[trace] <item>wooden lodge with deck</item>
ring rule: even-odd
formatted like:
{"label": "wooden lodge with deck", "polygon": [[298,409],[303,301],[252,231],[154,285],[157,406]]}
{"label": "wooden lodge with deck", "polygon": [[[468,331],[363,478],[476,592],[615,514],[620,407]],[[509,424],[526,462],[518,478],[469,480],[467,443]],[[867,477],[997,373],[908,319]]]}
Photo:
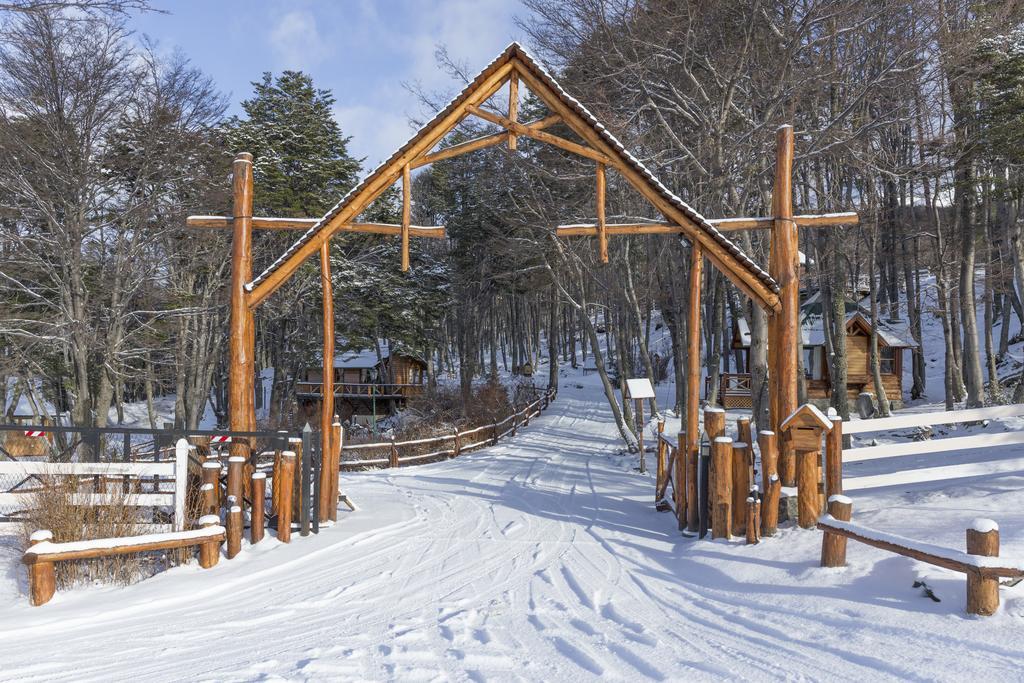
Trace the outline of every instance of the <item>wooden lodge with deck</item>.
{"label": "wooden lodge with deck", "polygon": [[[808,400],[823,407],[828,404],[831,394],[831,384],[819,294],[814,294],[802,307],[803,364]],[[848,301],[846,308],[847,391],[850,400],[856,399],[861,392],[868,392],[877,395],[870,367],[870,336],[872,331],[869,313],[856,302]],[[733,322],[731,345],[737,372],[722,372],[719,377],[718,403],[727,408],[746,408],[752,406],[752,386],[749,371],[750,332],[745,320]],[[906,330],[900,329],[893,322],[881,321],[878,331],[880,372],[887,398],[893,407],[902,406],[904,357],[906,352],[916,346]],[[705,378],[705,398],[710,394],[709,378]]]}
{"label": "wooden lodge with deck", "polygon": [[[342,352],[335,357],[333,382],[337,413],[342,420],[367,423],[373,418],[387,417],[403,407],[409,398],[423,394],[425,387],[427,364],[418,357],[400,352],[391,353],[383,344],[380,358],[374,349]],[[296,385],[297,397],[301,407],[308,411],[318,410],[323,393],[323,373],[321,367],[306,368]]]}

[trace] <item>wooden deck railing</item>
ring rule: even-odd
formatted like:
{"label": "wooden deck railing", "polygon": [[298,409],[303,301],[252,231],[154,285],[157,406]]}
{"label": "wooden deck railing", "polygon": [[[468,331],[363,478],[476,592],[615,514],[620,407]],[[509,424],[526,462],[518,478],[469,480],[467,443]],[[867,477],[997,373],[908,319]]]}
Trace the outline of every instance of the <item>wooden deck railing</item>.
{"label": "wooden deck railing", "polygon": [[[347,470],[374,467],[397,467],[445,458],[452,458],[468,451],[496,444],[504,436],[515,433],[520,426],[528,426],[531,419],[541,414],[555,398],[557,391],[549,389],[533,402],[498,422],[479,426],[463,431],[455,431],[450,434],[412,440],[379,442],[342,445],[342,458],[346,452],[358,453],[362,458],[340,461],[340,469]],[[365,457],[365,456],[380,453],[375,457]]]}
{"label": "wooden deck railing", "polygon": [[[721,373],[719,376],[718,403],[727,408],[752,406],[752,376],[748,373]],[[706,377],[705,382],[705,396],[709,396],[711,392],[711,377]]]}
{"label": "wooden deck railing", "polygon": [[[335,397],[394,398],[398,397],[405,398],[422,394],[426,387],[421,384],[395,383],[335,383],[334,388]],[[301,395],[318,396],[323,396],[323,382],[297,382],[295,392]]]}

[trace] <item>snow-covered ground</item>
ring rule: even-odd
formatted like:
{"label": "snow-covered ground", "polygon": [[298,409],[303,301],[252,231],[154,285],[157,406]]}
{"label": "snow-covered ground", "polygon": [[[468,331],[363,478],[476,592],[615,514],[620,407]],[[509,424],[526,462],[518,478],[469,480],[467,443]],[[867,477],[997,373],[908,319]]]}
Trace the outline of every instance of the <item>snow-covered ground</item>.
{"label": "snow-covered ground", "polygon": [[[34,609],[27,604],[24,573],[12,540],[0,550],[0,680],[555,680],[852,679],[1019,680],[1024,663],[1024,586],[1002,590],[1003,606],[993,618],[965,616],[964,577],[851,542],[847,569],[819,569],[820,534],[788,528],[757,546],[684,538],[669,515],[653,511],[653,477],[633,472],[634,459],[619,454],[619,442],[595,377],[570,373],[550,411],[502,445],[442,463],[397,470],[343,475],[342,487],[361,507],[316,537],[298,538],[286,547],[272,538],[211,570],[184,566],[128,588],[97,588],[59,593],[49,605]],[[1024,556],[1024,471],[1017,469],[955,481],[866,489],[854,495],[854,520],[889,531],[962,549],[965,528],[979,515],[1001,523],[1003,556]],[[941,602],[935,603],[911,586],[922,571]],[[991,459],[1023,457],[1010,449],[986,454]],[[956,453],[940,455],[946,465],[956,462]]]}

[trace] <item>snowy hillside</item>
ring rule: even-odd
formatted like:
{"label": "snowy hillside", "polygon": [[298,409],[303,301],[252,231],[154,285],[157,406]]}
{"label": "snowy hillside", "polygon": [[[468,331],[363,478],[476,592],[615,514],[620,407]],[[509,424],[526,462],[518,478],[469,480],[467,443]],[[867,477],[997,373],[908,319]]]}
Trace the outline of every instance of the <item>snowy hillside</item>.
{"label": "snowy hillside", "polygon": [[[987,620],[964,615],[964,577],[851,542],[846,569],[819,569],[820,532],[788,528],[757,546],[680,537],[670,515],[653,511],[653,477],[634,472],[635,460],[619,454],[619,442],[594,374],[567,373],[553,408],[506,444],[443,463],[405,469],[343,475],[342,487],[361,507],[318,536],[283,546],[272,538],[211,570],[182,567],[128,588],[100,588],[63,592],[41,609],[28,606],[23,568],[11,540],[0,551],[0,661],[1,680],[323,680],[673,680],[831,678],[870,680],[1016,678],[1024,662],[1018,643],[1024,620],[1023,588],[1002,589],[1002,611]],[[1024,557],[1024,465],[994,476],[975,471],[952,482],[876,487],[855,493],[855,519],[880,529],[959,547],[971,518],[987,515],[1001,522],[1003,557]],[[941,602],[934,602],[911,584],[923,575]],[[990,453],[991,458],[1024,461],[1024,451]]]}

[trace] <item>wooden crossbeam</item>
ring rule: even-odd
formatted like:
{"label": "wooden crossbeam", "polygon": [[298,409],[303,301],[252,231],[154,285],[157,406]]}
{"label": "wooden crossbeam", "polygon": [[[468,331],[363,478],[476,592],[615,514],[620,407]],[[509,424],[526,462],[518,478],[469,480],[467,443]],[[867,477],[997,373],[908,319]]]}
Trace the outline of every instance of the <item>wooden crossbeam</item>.
{"label": "wooden crossbeam", "polygon": [[[604,224],[605,234],[609,236],[685,233],[683,226],[666,223],[646,222],[642,223]],[[831,214],[793,216],[792,221],[800,227],[821,227],[856,224],[860,221],[857,213],[852,212]],[[774,219],[766,217],[742,217],[744,218],[708,219],[709,223],[722,232],[728,232],[751,229],[772,229]],[[573,224],[556,226],[556,236],[561,237],[599,236],[599,224]]]}
{"label": "wooden crossbeam", "polygon": [[502,127],[509,131],[558,147],[569,152],[607,165],[610,161],[608,156],[591,148],[539,130],[530,128],[522,124],[512,121],[508,118],[483,109],[475,104],[466,108],[473,115]]}
{"label": "wooden crossbeam", "polygon": [[[318,223],[320,219],[300,218],[277,218],[253,217],[252,222],[253,229],[278,230],[306,230]],[[352,223],[340,227],[338,231],[400,236],[402,232],[402,225],[371,223]],[[230,228],[233,220],[229,217],[209,216],[191,216],[186,219],[186,226],[197,228]],[[442,239],[446,236],[445,226],[423,226],[409,225],[409,236],[414,237]]]}
{"label": "wooden crossbeam", "polygon": [[[441,149],[435,152],[425,154],[410,163],[410,168],[416,168],[478,150],[502,144],[509,140],[510,133],[502,132],[476,138]],[[524,125],[531,129],[539,131],[559,123],[562,118],[558,115],[552,115]]]}

